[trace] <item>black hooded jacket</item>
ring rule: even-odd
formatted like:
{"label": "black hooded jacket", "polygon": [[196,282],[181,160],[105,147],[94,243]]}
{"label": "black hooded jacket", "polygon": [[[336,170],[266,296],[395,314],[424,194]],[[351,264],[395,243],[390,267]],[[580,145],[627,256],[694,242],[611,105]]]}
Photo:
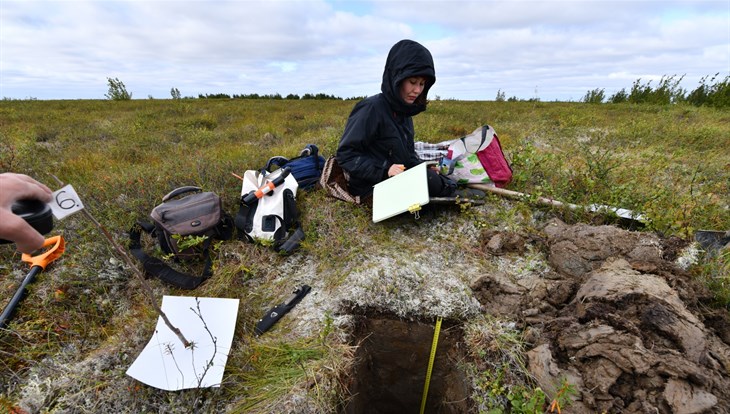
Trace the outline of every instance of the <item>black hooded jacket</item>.
{"label": "black hooded jacket", "polygon": [[[355,105],[349,117],[336,154],[337,163],[350,174],[349,191],[354,195],[365,196],[371,193],[374,185],[388,178],[387,173],[392,164],[403,164],[407,169],[421,163],[414,149],[414,129],[411,117],[426,110],[426,102],[428,91],[435,82],[435,71],[432,57],[429,51],[419,43],[409,40],[402,40],[392,47],[387,58],[383,75],[380,94],[366,98]],[[402,81],[413,76],[422,76],[426,78],[426,83],[420,96],[413,104],[409,104],[400,97],[400,86]]]}

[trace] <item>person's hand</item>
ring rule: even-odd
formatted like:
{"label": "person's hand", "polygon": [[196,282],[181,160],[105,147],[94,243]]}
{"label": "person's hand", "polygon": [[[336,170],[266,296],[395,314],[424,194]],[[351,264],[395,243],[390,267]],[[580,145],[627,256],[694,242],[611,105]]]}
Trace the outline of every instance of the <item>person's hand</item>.
{"label": "person's hand", "polygon": [[405,166],[402,164],[392,164],[388,171],[388,177],[392,177],[405,171]]}
{"label": "person's hand", "polygon": [[24,174],[8,173],[1,173],[0,178],[0,239],[14,241],[18,250],[24,253],[30,253],[42,247],[45,240],[43,236],[38,232],[22,218],[12,213],[11,207],[15,201],[27,199],[35,199],[45,202],[50,202],[52,198],[52,191],[45,185]]}

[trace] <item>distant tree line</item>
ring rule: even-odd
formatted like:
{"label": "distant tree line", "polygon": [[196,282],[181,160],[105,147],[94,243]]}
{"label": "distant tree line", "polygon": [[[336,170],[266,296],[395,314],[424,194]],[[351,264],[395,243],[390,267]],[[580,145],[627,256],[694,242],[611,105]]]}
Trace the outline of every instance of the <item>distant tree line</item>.
{"label": "distant tree line", "polygon": [[[301,96],[294,94],[289,94],[285,97],[283,97],[279,94],[267,94],[261,95],[256,93],[246,94],[235,94],[231,95],[223,93],[218,93],[216,94],[199,94],[197,99],[253,99],[292,100],[343,100],[343,98],[322,93],[314,94],[307,93]],[[364,97],[355,97],[353,98],[347,98],[346,100],[362,99]]]}
{"label": "distant tree line", "polygon": [[[231,95],[223,93],[216,93],[214,94],[199,94],[197,99],[248,99],[297,100],[342,100],[343,98],[322,93],[313,94],[307,93],[302,96],[295,94],[289,94],[284,98],[279,93],[261,95],[256,93],[246,94],[235,94]],[[108,86],[108,91],[104,96],[109,100],[131,100],[132,94],[128,92],[124,83],[117,78],[107,78]],[[192,97],[185,97],[183,98],[178,88],[173,87],[170,91],[171,99],[196,99]],[[365,98],[365,95],[360,97],[351,97],[344,100],[360,100]]]}
{"label": "distant tree line", "polygon": [[698,87],[689,92],[679,86],[684,76],[677,78],[677,76],[663,76],[653,88],[651,80],[642,84],[641,79],[635,80],[629,92],[623,88],[606,99],[605,89],[595,89],[587,92],[581,101],[588,103],[621,103],[626,102],[640,104],[646,103],[651,104],[667,104],[686,103],[696,106],[707,106],[720,108],[730,107],[730,75],[726,76],[723,80],[719,80],[717,73],[708,80],[707,76],[702,78]]}
{"label": "distant tree line", "polygon": [[525,102],[539,102],[540,100],[539,98],[535,97],[536,98],[522,99],[518,98],[515,96],[511,96],[513,97],[506,98],[506,93],[500,89],[499,89],[496,96],[495,101],[500,102],[516,102],[520,101]]}
{"label": "distant tree line", "polygon": [[[697,106],[707,106],[721,108],[730,107],[730,75],[726,75],[721,81],[717,72],[714,76],[701,78],[699,86],[690,92],[679,86],[684,77],[670,76],[663,76],[656,85],[652,86],[652,80],[642,83],[641,78],[635,81],[628,92],[625,87],[607,98],[604,89],[599,88],[588,91],[582,98],[581,102],[596,104],[607,103],[662,104],[686,103]],[[294,94],[289,94],[284,98],[279,93],[260,95],[256,93],[231,95],[223,93],[214,94],[199,94],[197,99],[248,99],[297,100],[344,100],[339,97],[322,93],[312,94],[308,93],[301,96]],[[117,78],[107,78],[109,88],[105,97],[110,100],[131,100],[132,94],[127,91],[124,83]],[[521,100],[516,97],[506,98],[506,94],[501,89],[497,91],[496,102]],[[183,98],[177,88],[171,88],[171,99],[195,99],[191,97]],[[363,96],[347,98],[345,100],[362,100]],[[527,101],[540,101],[536,96]]]}

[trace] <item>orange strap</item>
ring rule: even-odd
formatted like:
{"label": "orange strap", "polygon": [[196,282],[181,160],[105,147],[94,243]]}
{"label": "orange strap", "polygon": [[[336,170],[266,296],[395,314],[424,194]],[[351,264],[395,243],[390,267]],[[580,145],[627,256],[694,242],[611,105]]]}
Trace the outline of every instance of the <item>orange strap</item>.
{"label": "orange strap", "polygon": [[263,196],[264,195],[274,190],[275,189],[275,185],[273,182],[269,181],[263,186],[257,190],[256,190],[255,194],[258,199],[262,198]]}

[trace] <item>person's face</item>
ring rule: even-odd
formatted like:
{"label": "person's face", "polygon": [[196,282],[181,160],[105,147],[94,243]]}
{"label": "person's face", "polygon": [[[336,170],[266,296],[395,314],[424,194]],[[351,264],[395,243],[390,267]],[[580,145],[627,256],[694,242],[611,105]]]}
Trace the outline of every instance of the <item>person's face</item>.
{"label": "person's face", "polygon": [[413,104],[414,102],[422,92],[426,84],[426,77],[415,76],[417,77],[410,77],[401,82],[400,90],[401,96],[404,101],[409,104]]}

